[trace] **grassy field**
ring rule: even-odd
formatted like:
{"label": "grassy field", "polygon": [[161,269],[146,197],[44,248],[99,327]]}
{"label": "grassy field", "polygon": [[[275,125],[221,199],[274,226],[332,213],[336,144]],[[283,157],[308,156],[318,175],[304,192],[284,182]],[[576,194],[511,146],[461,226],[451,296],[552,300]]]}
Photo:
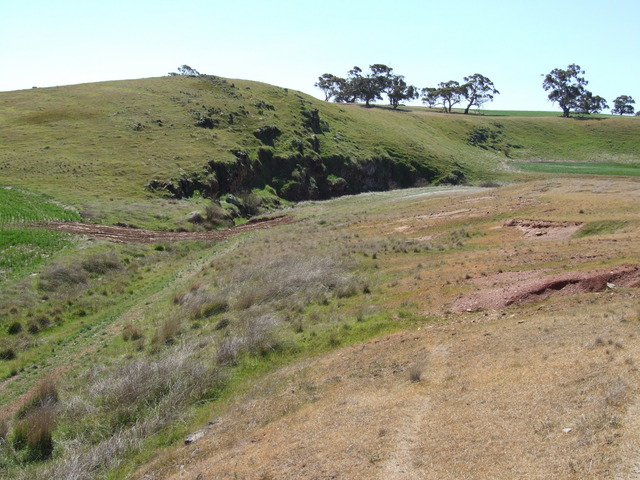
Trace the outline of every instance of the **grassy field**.
{"label": "grassy field", "polygon": [[516,162],[515,164],[521,169],[532,172],[587,175],[601,175],[632,176],[630,177],[640,176],[640,165],[636,164],[602,163],[568,162]]}
{"label": "grassy field", "polygon": [[[562,113],[559,111],[531,111],[509,110],[501,110],[481,109],[483,110],[475,111],[471,110],[470,113],[474,113],[480,115],[510,117],[560,117]],[[574,115],[574,117],[583,118],[604,118],[611,117],[611,115],[605,114],[592,114],[592,115],[581,117],[578,115]]]}

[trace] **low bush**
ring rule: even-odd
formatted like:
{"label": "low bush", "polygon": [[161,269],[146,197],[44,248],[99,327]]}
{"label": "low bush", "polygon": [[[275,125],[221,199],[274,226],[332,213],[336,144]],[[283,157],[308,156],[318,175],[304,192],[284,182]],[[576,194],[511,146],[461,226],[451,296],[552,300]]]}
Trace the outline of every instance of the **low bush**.
{"label": "low bush", "polygon": [[181,305],[187,317],[194,319],[199,319],[209,317],[227,311],[229,307],[227,296],[227,292],[221,290],[211,291],[204,286],[199,284],[194,284],[187,291],[175,295],[173,300],[175,304]]}
{"label": "low bush", "polygon": [[2,444],[6,441],[8,434],[9,430],[9,426],[8,421],[4,418],[0,418],[0,444]]}
{"label": "low bush", "polygon": [[153,338],[152,343],[156,345],[164,344],[169,345],[174,343],[177,336],[181,333],[182,323],[177,316],[172,316],[165,320],[160,327]]}
{"label": "low bush", "polygon": [[143,335],[140,329],[136,326],[131,323],[127,323],[123,328],[122,333],[123,340],[128,341],[142,339]]}
{"label": "low bush", "polygon": [[25,450],[25,461],[39,461],[47,459],[52,455],[54,447],[52,435],[55,428],[55,411],[52,405],[45,405],[29,411],[29,414],[15,425],[12,434],[12,445],[15,450]]}
{"label": "low bush", "polygon": [[31,334],[35,334],[39,332],[41,328],[41,326],[36,320],[32,319],[27,324],[27,331]]}
{"label": "low bush", "polygon": [[81,263],[81,266],[84,271],[90,274],[95,274],[102,275],[107,273],[112,270],[117,270],[123,267],[122,266],[118,253],[114,250],[112,250],[107,252],[96,254],[83,259]]}
{"label": "low bush", "polygon": [[16,358],[16,356],[17,356],[13,347],[8,345],[0,345],[0,360],[12,360]]}
{"label": "low bush", "polygon": [[49,292],[54,292],[65,287],[72,287],[87,283],[87,276],[81,269],[73,265],[65,265],[57,263],[53,265],[43,272],[40,276],[38,284],[38,289]]}

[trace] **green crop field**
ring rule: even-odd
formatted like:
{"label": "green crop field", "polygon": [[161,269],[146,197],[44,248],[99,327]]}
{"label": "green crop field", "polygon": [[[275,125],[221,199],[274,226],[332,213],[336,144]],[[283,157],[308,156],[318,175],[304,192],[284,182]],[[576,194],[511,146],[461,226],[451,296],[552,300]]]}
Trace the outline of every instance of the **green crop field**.
{"label": "green crop field", "polygon": [[0,188],[0,280],[8,280],[18,273],[34,267],[43,260],[69,244],[68,235],[46,230],[29,228],[29,224],[49,220],[80,220],[79,216],[75,211],[67,209],[54,202],[39,195],[16,189]]}
{"label": "green crop field", "polygon": [[66,208],[53,201],[42,196],[21,190],[10,188],[0,188],[0,226],[5,226],[11,224],[22,224],[52,220],[79,220],[80,218],[76,211]]}
{"label": "green crop field", "polygon": [[587,175],[602,175],[625,176],[640,176],[640,165],[636,164],[604,163],[572,162],[517,162],[516,165],[520,168],[527,171],[539,173],[576,174]]}

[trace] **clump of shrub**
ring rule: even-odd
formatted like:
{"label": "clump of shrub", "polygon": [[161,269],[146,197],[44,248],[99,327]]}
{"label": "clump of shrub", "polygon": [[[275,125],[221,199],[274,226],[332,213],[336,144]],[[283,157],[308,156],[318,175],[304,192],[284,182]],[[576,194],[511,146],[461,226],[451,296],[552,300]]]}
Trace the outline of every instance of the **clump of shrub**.
{"label": "clump of shrub", "polygon": [[98,418],[101,425],[101,434],[107,437],[122,429],[146,422],[147,431],[136,433],[146,435],[184,415],[183,409],[195,401],[201,399],[223,379],[215,366],[208,358],[198,358],[196,349],[191,345],[172,347],[158,357],[133,361],[109,371],[100,372],[92,379],[88,388],[88,397],[85,401],[91,405],[84,403],[75,406],[80,411],[68,413],[79,414],[80,418],[87,419],[88,410]]}
{"label": "clump of shrub", "polygon": [[76,286],[87,283],[87,277],[83,270],[76,266],[57,263],[51,266],[40,275],[38,285],[39,289],[48,292],[54,292],[63,288],[75,287]]}
{"label": "clump of shrub", "polygon": [[187,291],[175,295],[173,300],[175,304],[182,305],[185,313],[190,319],[197,319],[206,318],[227,311],[229,307],[226,292],[220,290],[214,291],[210,291],[205,287],[198,283],[194,283]]}
{"label": "clump of shrub", "polygon": [[2,344],[0,344],[0,360],[4,360],[7,361],[15,359],[17,355],[13,346],[6,343]]}
{"label": "clump of shrub", "polygon": [[231,304],[236,310],[246,310],[252,306],[273,302],[282,307],[308,303],[334,289],[343,282],[344,264],[334,258],[326,256],[293,255],[289,254],[267,259],[261,262],[256,262],[236,272],[230,282],[229,288],[233,294],[233,300]]}
{"label": "clump of shrub", "polygon": [[242,205],[241,209],[246,216],[253,216],[257,215],[261,213],[262,198],[258,195],[254,193],[250,192],[244,192],[239,195]]}
{"label": "clump of shrub", "polygon": [[41,326],[37,321],[32,319],[27,324],[27,331],[31,334],[37,334],[40,330]]}
{"label": "clump of shrub", "polygon": [[417,383],[421,381],[423,376],[423,366],[419,364],[417,364],[412,366],[409,370],[409,378],[411,382]]}
{"label": "clump of shrub", "polygon": [[0,445],[6,441],[8,435],[9,429],[9,424],[6,418],[0,418]]}
{"label": "clump of shrub", "polygon": [[58,391],[52,379],[47,377],[40,381],[26,400],[16,413],[16,417],[20,419],[24,418],[33,411],[42,408],[55,406],[58,403],[59,397]]}
{"label": "clump of shrub", "polygon": [[51,406],[43,406],[31,411],[24,419],[19,420],[13,428],[12,437],[12,446],[16,451],[25,450],[25,461],[39,461],[47,459],[52,455],[54,447],[52,435],[55,428],[56,422],[55,409]]}
{"label": "clump of shrub", "polygon": [[272,314],[261,314],[256,316],[252,315],[244,316],[237,329],[233,332],[226,335],[218,345],[216,351],[216,360],[219,365],[223,366],[234,365],[242,354],[258,355],[263,356],[269,353],[277,350],[280,346],[280,342],[274,332],[275,328],[280,322],[280,318]]}
{"label": "clump of shrub", "polygon": [[52,435],[56,425],[56,408],[59,400],[58,391],[52,379],[44,378],[37,385],[15,414],[16,421],[11,433],[11,443],[15,451],[23,452],[24,461],[37,461],[47,459],[52,455],[54,447]]}
{"label": "clump of shrub", "polygon": [[122,265],[119,257],[116,251],[112,250],[110,251],[93,255],[83,259],[81,263],[81,266],[84,271],[90,274],[104,275],[110,271],[122,268]]}
{"label": "clump of shrub", "polygon": [[339,298],[346,298],[355,296],[362,293],[369,294],[370,292],[370,287],[368,283],[364,280],[360,278],[350,278],[340,283],[336,288],[335,295]]}

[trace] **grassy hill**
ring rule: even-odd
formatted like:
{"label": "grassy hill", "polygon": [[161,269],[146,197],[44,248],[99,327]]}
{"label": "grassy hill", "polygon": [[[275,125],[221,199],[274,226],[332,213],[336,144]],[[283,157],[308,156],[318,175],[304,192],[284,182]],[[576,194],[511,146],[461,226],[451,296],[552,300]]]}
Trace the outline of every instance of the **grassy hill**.
{"label": "grassy hill", "polygon": [[[373,108],[326,103],[301,93],[255,82],[207,77],[192,78],[177,76],[0,93],[0,176],[3,184],[28,188],[54,197],[78,208],[86,216],[112,223],[124,221],[142,226],[173,228],[198,202],[197,197],[255,189],[289,199],[297,200],[432,183],[457,183],[504,178],[510,171],[511,160],[564,160],[638,162],[640,119],[607,117],[583,120],[552,117],[473,115],[444,115],[418,106],[394,111],[384,105]],[[181,201],[166,202],[167,196]]]}

